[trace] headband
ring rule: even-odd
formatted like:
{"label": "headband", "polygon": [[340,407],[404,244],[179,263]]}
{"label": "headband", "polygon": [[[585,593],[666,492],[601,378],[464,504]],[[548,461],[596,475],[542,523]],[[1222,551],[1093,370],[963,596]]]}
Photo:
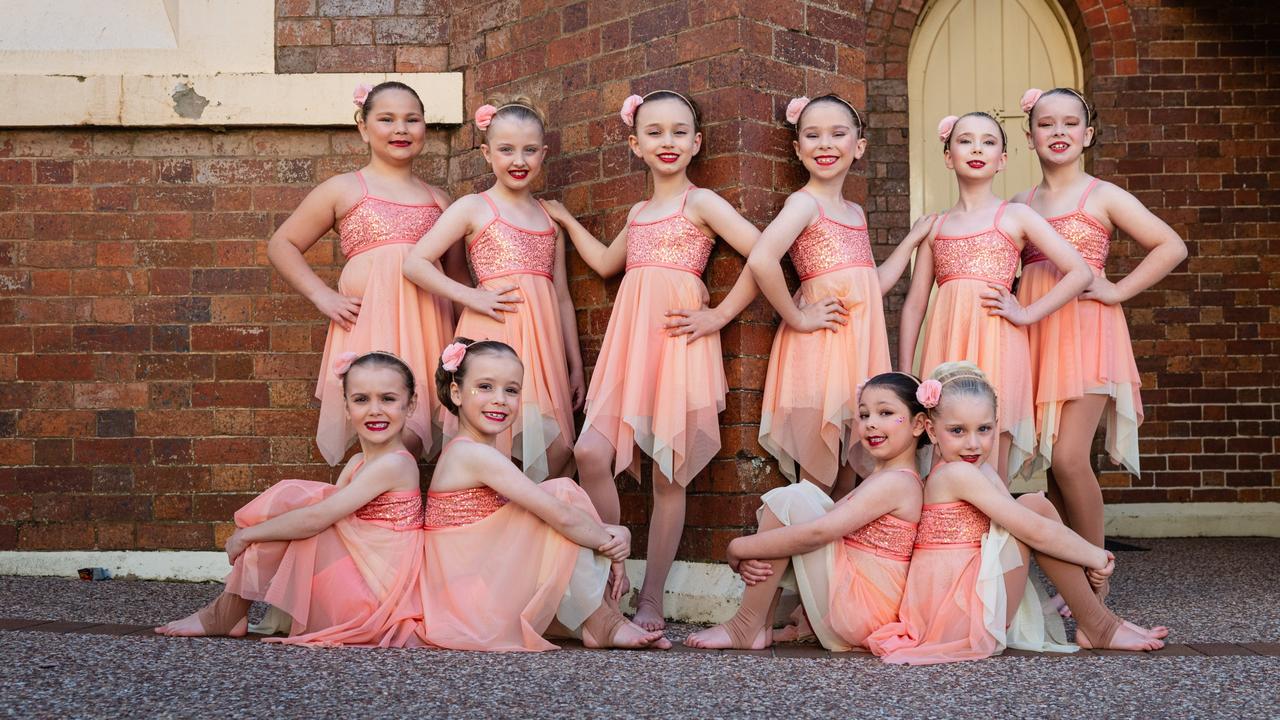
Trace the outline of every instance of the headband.
{"label": "headband", "polygon": [[364,357],[370,355],[385,355],[396,359],[403,363],[404,360],[392,352],[381,350],[374,350],[367,353],[361,354],[351,351],[342,352],[332,364],[332,371],[337,378],[343,379],[355,362]]}
{"label": "headband", "polygon": [[1046,92],[1036,88],[1030,88],[1025,92],[1020,101],[1020,107],[1024,114],[1030,115],[1034,107],[1045,94],[1057,92],[1068,93],[1080,100],[1085,110],[1085,122],[1088,123],[1091,110],[1089,103],[1082,94],[1072,88],[1064,87],[1059,87]]}
{"label": "headband", "polygon": [[[793,125],[797,123],[804,110],[813,100],[804,96],[790,99],[785,112],[785,117],[787,122]],[[860,113],[853,105],[838,95],[832,92],[815,99],[833,99],[843,104],[851,111],[860,129],[867,127]]]}
{"label": "headband", "polygon": [[[898,371],[889,371],[887,372],[878,374],[877,376],[887,374],[897,374],[908,378],[920,385],[920,381],[917,377],[909,373]],[[862,392],[868,384],[873,378],[868,378],[860,382],[855,389],[855,400],[859,399]]]}
{"label": "headband", "polygon": [[466,354],[467,349],[472,343],[465,344],[460,342],[453,342],[444,349],[441,356],[441,368],[450,373],[455,373],[460,366]]}
{"label": "headband", "polygon": [[521,107],[540,117],[537,110],[525,104],[512,102],[496,107],[490,104],[485,104],[477,108],[474,117],[475,123],[480,130],[484,131],[489,127],[493,118],[502,110],[509,107]]}
{"label": "headband", "polygon": [[642,96],[633,94],[627,97],[624,101],[619,114],[624,124],[629,127],[634,127],[635,117],[638,107],[642,104],[651,96],[657,93],[667,93],[676,96],[686,104],[694,114],[696,123],[698,114],[691,100],[676,91],[668,90],[654,90]]}
{"label": "headband", "polygon": [[974,379],[989,384],[985,377],[977,373],[962,370],[948,377],[941,381],[931,378],[922,382],[917,389],[916,396],[921,405],[928,409],[932,409],[938,405],[942,390],[944,385],[956,380],[965,379]]}

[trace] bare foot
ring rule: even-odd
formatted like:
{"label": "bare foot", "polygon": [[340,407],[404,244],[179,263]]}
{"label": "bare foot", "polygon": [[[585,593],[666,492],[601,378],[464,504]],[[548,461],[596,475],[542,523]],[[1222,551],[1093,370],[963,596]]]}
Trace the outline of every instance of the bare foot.
{"label": "bare foot", "polygon": [[1169,629],[1164,626],[1154,626],[1150,628],[1144,628],[1128,621],[1124,621],[1125,626],[1137,632],[1145,634],[1152,638],[1161,639],[1166,638],[1169,633]]}
{"label": "bare foot", "polygon": [[1063,618],[1068,619],[1072,617],[1072,613],[1061,594],[1056,594],[1049,599],[1049,605]]}
{"label": "bare foot", "polygon": [[158,634],[173,637],[196,637],[217,636],[242,637],[247,634],[248,619],[246,615],[228,629],[206,628],[199,617],[201,613],[197,612],[178,620],[172,621],[153,629]]}
{"label": "bare foot", "polygon": [[[1122,624],[1110,641],[1102,649],[1133,651],[1148,651],[1161,649],[1164,645],[1163,640],[1151,636],[1147,630],[1126,622]],[[1076,634],[1076,643],[1083,648],[1093,648],[1097,647],[1086,635],[1084,631],[1078,628]]]}
{"label": "bare foot", "polygon": [[665,619],[658,604],[640,595],[637,599],[637,610],[631,622],[648,631],[661,631],[665,629]]}
{"label": "bare foot", "polygon": [[689,647],[705,649],[745,649],[758,650],[770,647],[774,640],[772,629],[767,627],[760,629],[755,636],[748,648],[735,648],[732,638],[725,626],[722,624],[694,633],[685,638],[684,644]]}
{"label": "bare foot", "polygon": [[773,631],[773,641],[778,643],[801,642],[814,640],[816,637],[803,611],[802,606],[798,606],[791,616],[793,623]]}
{"label": "bare foot", "polygon": [[609,637],[603,640],[597,639],[585,625],[582,629],[582,641],[584,646],[590,648],[605,648],[638,649],[648,648],[661,649],[669,649],[671,644],[660,631],[654,632],[647,631],[631,622],[624,622],[616,625]]}
{"label": "bare foot", "polygon": [[247,634],[249,602],[237,596],[224,592],[208,605],[195,613],[184,618],[166,624],[153,629],[158,634],[177,637],[223,636],[241,637]]}

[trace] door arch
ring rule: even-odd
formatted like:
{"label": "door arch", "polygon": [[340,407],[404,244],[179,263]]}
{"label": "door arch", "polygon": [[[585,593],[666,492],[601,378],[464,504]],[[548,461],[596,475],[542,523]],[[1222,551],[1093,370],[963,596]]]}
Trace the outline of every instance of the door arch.
{"label": "door arch", "polygon": [[1056,0],[932,0],[919,16],[908,55],[909,156],[912,217],[949,208],[958,197],[954,176],[944,165],[935,126],[943,116],[977,110],[989,112],[1001,122],[1009,138],[1007,168],[995,178],[994,192],[1006,198],[1038,181],[1040,175],[1037,160],[1024,141],[1024,116],[1017,104],[1026,88],[1083,87],[1082,59],[1069,22]]}

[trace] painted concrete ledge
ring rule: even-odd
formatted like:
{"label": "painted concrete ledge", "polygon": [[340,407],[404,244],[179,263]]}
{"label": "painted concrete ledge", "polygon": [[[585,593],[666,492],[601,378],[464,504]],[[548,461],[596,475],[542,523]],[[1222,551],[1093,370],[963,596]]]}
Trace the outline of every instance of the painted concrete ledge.
{"label": "painted concrete ledge", "polygon": [[[1280,537],[1280,503],[1168,503],[1108,506],[1106,526],[1108,534],[1123,537],[1222,537],[1245,536]],[[105,567],[115,576],[152,580],[220,581],[230,569],[223,552],[168,551],[0,551],[0,575],[74,577],[80,567]],[[724,564],[680,562],[673,565],[663,606],[666,616],[677,620],[704,623],[725,621],[734,613],[744,585]],[[645,565],[643,560],[629,560],[626,567],[633,586],[638,588],[643,581]]]}

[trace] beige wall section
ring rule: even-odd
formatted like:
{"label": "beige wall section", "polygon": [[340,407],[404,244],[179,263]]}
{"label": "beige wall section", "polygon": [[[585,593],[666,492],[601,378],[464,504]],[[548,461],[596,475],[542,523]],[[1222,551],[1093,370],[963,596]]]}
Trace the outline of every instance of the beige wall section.
{"label": "beige wall section", "polygon": [[1083,78],[1080,54],[1066,19],[1055,0],[933,0],[922,14],[912,40],[908,62],[909,138],[912,217],[949,208],[958,196],[953,174],[945,167],[936,128],[942,117],[981,109],[1000,119],[1009,137],[1007,168],[995,178],[994,192],[1006,198],[1040,180],[1037,160],[1024,141],[1024,117],[1017,103],[1028,87],[1080,86]]}

